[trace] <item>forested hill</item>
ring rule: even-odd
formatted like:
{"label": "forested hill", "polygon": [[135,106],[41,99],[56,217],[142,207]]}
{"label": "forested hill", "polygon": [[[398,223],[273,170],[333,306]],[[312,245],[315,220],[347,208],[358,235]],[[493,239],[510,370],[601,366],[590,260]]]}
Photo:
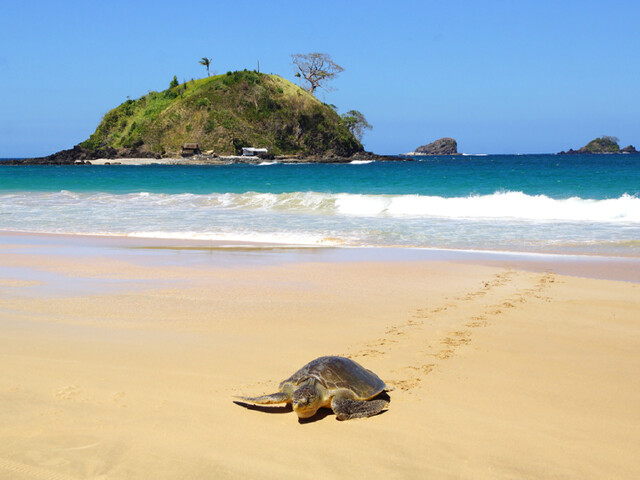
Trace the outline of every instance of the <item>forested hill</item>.
{"label": "forested hill", "polygon": [[276,75],[263,74],[247,70],[232,72],[179,84],[174,80],[170,88],[162,92],[152,92],[136,100],[128,100],[107,113],[94,133],[81,146],[91,150],[109,147],[133,149],[158,155],[176,155],[184,143],[198,143],[202,151],[211,150],[220,155],[238,154],[242,147],[267,147],[272,154],[334,155],[349,156],[364,149],[360,143],[344,124],[342,118],[330,107],[318,100],[303,89]]}

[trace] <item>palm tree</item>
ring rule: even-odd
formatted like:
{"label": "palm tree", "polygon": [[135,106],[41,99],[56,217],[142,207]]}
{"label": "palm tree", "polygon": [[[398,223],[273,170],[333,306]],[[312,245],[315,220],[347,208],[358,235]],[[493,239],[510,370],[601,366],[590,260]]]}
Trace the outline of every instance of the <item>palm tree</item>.
{"label": "palm tree", "polygon": [[212,59],[204,57],[198,63],[206,67],[207,71],[207,76],[209,76],[209,68],[211,64]]}

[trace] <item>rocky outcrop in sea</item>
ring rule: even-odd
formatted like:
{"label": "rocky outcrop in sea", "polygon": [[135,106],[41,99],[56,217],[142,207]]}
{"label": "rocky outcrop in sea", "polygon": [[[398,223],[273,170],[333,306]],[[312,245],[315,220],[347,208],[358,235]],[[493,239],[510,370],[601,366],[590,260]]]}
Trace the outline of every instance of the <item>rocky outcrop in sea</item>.
{"label": "rocky outcrop in sea", "polygon": [[5,165],[37,164],[46,165],[61,165],[80,164],[98,159],[113,159],[136,158],[160,158],[160,156],[147,151],[138,151],[135,149],[106,147],[102,149],[89,149],[76,145],[75,147],[57,152],[48,156],[44,157],[14,160],[2,162]]}
{"label": "rocky outcrop in sea", "polygon": [[443,137],[433,142],[416,148],[415,151],[404,154],[409,156],[430,155],[455,155],[459,154],[457,150],[457,143],[455,139],[448,137]]}
{"label": "rocky outcrop in sea", "polygon": [[577,150],[571,149],[564,151],[558,152],[558,154],[635,154],[639,153],[633,145],[622,148],[619,147],[617,137],[603,135],[591,141],[586,145]]}

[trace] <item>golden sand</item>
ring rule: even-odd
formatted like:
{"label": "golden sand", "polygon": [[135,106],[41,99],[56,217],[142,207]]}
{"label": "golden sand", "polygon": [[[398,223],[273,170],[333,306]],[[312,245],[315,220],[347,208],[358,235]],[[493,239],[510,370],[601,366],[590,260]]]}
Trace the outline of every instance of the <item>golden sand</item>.
{"label": "golden sand", "polygon": [[[0,264],[12,269],[0,274],[0,479],[82,479],[369,478],[510,479],[517,478],[640,479],[640,284],[587,279],[487,266],[440,262],[324,262],[244,267],[143,265],[123,258],[79,258],[2,249]],[[372,418],[339,422],[329,409],[303,424],[288,408],[275,408],[272,413],[234,405],[233,396],[273,393],[279,382],[314,357],[332,354],[350,356],[394,386],[388,411]],[[39,281],[11,276],[21,268],[44,273]]]}

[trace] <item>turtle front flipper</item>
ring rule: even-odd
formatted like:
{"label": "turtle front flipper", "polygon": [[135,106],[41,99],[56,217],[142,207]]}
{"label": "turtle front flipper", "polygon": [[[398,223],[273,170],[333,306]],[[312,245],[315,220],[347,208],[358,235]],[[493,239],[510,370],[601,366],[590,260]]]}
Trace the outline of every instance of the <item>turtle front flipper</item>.
{"label": "turtle front flipper", "polygon": [[265,395],[257,397],[250,397],[238,396],[234,397],[244,401],[256,404],[267,405],[272,404],[285,403],[290,402],[291,399],[288,393],[281,392],[277,392],[269,395]]}
{"label": "turtle front flipper", "polygon": [[336,415],[338,420],[347,420],[357,418],[369,417],[377,414],[384,410],[388,404],[388,402],[384,400],[377,400],[363,401],[355,400],[342,396],[335,396],[332,400],[331,407]]}

